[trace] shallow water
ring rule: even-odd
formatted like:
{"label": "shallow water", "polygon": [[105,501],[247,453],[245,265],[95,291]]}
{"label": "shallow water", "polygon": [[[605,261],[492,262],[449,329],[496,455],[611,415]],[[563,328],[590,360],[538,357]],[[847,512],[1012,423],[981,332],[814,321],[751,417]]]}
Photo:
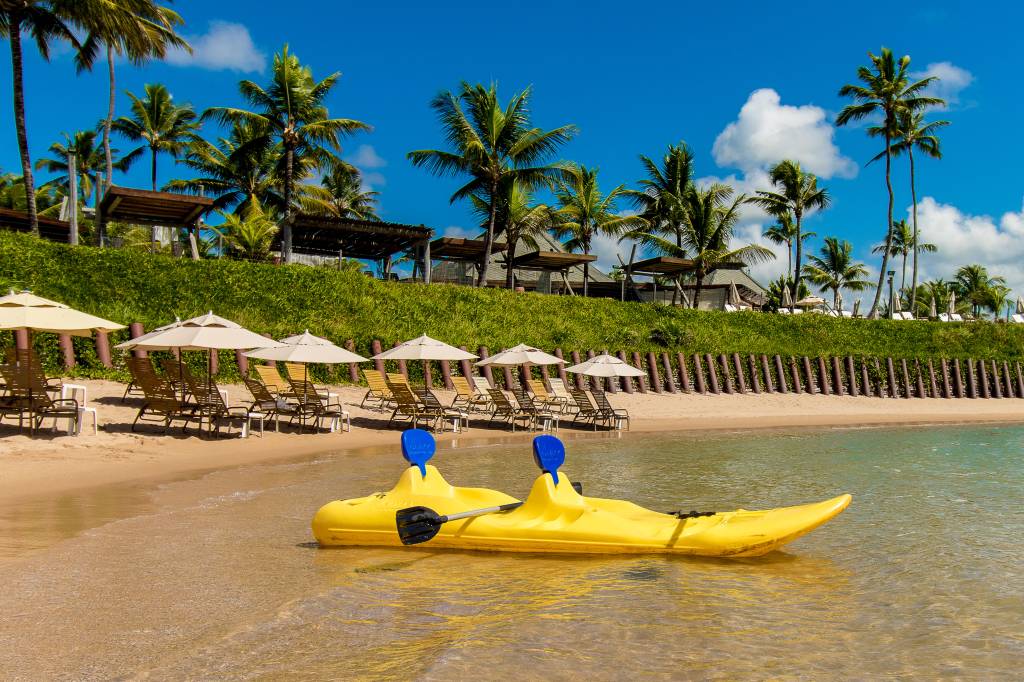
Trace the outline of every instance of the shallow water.
{"label": "shallow water", "polygon": [[[396,451],[367,451],[231,470],[162,485],[153,493],[134,486],[107,488],[13,510],[0,507],[0,615],[0,679],[148,677],[154,679],[241,678],[613,679],[637,675],[696,678],[862,678],[884,675],[991,679],[1017,676],[1024,659],[1024,571],[1021,560],[1024,427],[821,430],[748,434],[637,434],[569,440],[566,474],[584,483],[588,495],[627,498],[656,509],[773,508],[852,492],[855,501],[843,515],[778,553],[750,560],[703,560],[678,557],[562,557],[397,549],[317,549],[310,544],[309,519],[321,503],[390,487],[404,466]],[[526,442],[444,447],[434,461],[453,484],[496,487],[521,496],[536,476]]]}

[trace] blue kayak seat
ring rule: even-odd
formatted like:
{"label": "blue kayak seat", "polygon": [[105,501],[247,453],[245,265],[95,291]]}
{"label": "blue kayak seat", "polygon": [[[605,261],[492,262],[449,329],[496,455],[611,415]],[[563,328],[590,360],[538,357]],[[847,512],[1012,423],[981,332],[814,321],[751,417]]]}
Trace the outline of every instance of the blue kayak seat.
{"label": "blue kayak seat", "polygon": [[426,476],[425,464],[432,458],[436,450],[436,444],[432,435],[425,430],[414,428],[403,432],[401,436],[401,446],[404,459],[419,468],[422,476]]}
{"label": "blue kayak seat", "polygon": [[550,473],[556,486],[559,481],[558,470],[565,460],[565,450],[564,445],[557,437],[545,434],[535,437],[533,441],[534,461],[543,472]]}

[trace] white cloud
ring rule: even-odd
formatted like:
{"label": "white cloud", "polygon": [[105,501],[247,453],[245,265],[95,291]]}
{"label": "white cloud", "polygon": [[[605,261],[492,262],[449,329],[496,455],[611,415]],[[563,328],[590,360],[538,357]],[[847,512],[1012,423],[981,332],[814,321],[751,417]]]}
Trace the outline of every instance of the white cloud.
{"label": "white cloud", "polygon": [[631,242],[625,242],[619,243],[618,238],[601,234],[597,234],[592,238],[590,253],[598,256],[598,260],[591,265],[606,273],[619,264],[617,254],[621,256],[623,261],[628,262],[631,248]]}
{"label": "white cloud", "polygon": [[386,184],[386,179],[383,174],[376,172],[366,172],[361,174],[361,187],[363,191],[375,191],[380,187]]}
{"label": "white cloud", "polygon": [[481,228],[467,228],[455,225],[447,226],[443,231],[442,236],[446,237],[474,239],[481,234]]}
{"label": "white cloud", "polygon": [[206,33],[196,36],[185,36],[192,48],[191,54],[181,48],[168,51],[164,61],[177,66],[193,66],[213,70],[229,70],[243,72],[262,72],[266,66],[266,55],[256,47],[246,27],[242,24],[217,20],[209,21],[209,27]]}
{"label": "white cloud", "polygon": [[372,145],[366,144],[360,144],[355,153],[346,157],[347,161],[356,166],[362,170],[386,167],[387,163],[382,157],[380,157]]}
{"label": "white cloud", "polygon": [[948,105],[955,105],[960,103],[959,94],[975,80],[972,73],[947,61],[928,64],[924,71],[911,73],[912,77],[918,80],[929,77],[934,77],[938,79],[928,87],[927,92],[930,96],[940,97],[946,101]]}
{"label": "white cloud", "polygon": [[764,88],[753,92],[741,109],[737,120],[727,125],[715,140],[712,153],[718,166],[738,168],[748,174],[755,170],[763,170],[784,159],[798,160],[805,169],[825,179],[834,177],[851,178],[857,174],[857,165],[850,159],[842,155],[833,139],[835,130],[828,121],[825,110],[813,105],[792,106],[782,104],[779,94],[774,89]]}
{"label": "white cloud", "polygon": [[966,214],[954,205],[940,203],[932,197],[926,197],[918,204],[918,224],[922,242],[934,243],[939,249],[935,254],[927,253],[921,255],[919,280],[936,278],[951,279],[959,266],[975,263],[984,264],[991,276],[1003,276],[1015,293],[1024,293],[1024,208],[1019,212],[1006,212],[997,221],[991,216]]}

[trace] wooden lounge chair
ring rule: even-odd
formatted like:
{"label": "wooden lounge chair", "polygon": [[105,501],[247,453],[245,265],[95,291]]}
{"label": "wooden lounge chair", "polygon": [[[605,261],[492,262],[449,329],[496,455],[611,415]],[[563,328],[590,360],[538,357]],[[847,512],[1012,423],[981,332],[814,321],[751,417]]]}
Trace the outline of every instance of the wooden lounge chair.
{"label": "wooden lounge chair", "polygon": [[5,381],[9,395],[5,397],[1,416],[18,413],[19,428],[23,428],[24,418],[28,417],[31,435],[42,425],[43,421],[48,418],[54,418],[54,429],[58,419],[67,419],[69,423],[69,433],[76,433],[80,416],[78,401],[73,399],[52,398],[49,393],[53,390],[47,383],[39,365],[30,361],[27,354],[17,365],[9,364],[0,365],[0,371]]}
{"label": "wooden lounge chair", "polygon": [[489,396],[489,391],[495,387],[488,381],[486,377],[470,377],[472,381],[472,384],[476,391],[478,393]]}
{"label": "wooden lounge chair", "polygon": [[608,420],[610,424],[618,428],[621,423],[625,422],[627,431],[630,427],[630,416],[628,410],[621,408],[614,408],[609,401],[604,391],[592,391],[597,408]]}
{"label": "wooden lounge chair", "polygon": [[389,423],[389,427],[396,421],[409,421],[414,429],[421,424],[426,425],[433,429],[436,427],[437,421],[441,418],[443,413],[425,406],[417,397],[409,387],[405,385],[388,382],[388,386],[392,393],[395,404]]}
{"label": "wooden lounge chair", "polygon": [[399,372],[400,373],[387,373],[386,377],[388,384],[398,384],[403,385],[413,390],[411,385],[407,376]]}
{"label": "wooden lounge chair", "polygon": [[152,364],[140,363],[133,368],[133,381],[143,393],[143,402],[131,426],[133,433],[140,421],[159,421],[163,423],[165,433],[175,419],[184,422],[182,429],[184,432],[195,406],[181,402],[180,394],[168,380],[156,374]]}
{"label": "wooden lounge chair", "polygon": [[530,427],[533,423],[533,416],[512,403],[508,399],[504,392],[499,389],[490,389],[488,393],[494,406],[490,421],[499,420],[510,423],[514,432],[517,421],[523,421],[525,426]]}
{"label": "wooden lounge chair", "polygon": [[300,424],[304,426],[307,421],[313,420],[317,428],[321,428],[322,419],[329,419],[329,431],[345,430],[346,421],[348,421],[348,430],[351,429],[348,412],[339,404],[330,404],[318,388],[310,382],[299,379],[290,379],[291,390],[298,402],[298,413]]}
{"label": "wooden lounge chair", "polygon": [[452,376],[451,379],[457,395],[453,398],[452,408],[463,407],[468,410],[473,411],[489,412],[491,403],[490,399],[487,395],[476,390],[471,384],[469,378],[462,376]]}
{"label": "wooden lounge chair", "polygon": [[469,413],[465,410],[454,406],[450,407],[444,406],[430,389],[423,388],[415,392],[425,409],[435,412],[440,415],[441,430],[443,431],[445,426],[448,422],[452,423],[453,431],[461,431],[469,428]]}
{"label": "wooden lounge chair", "polygon": [[243,377],[244,382],[253,397],[253,401],[249,409],[249,414],[258,413],[262,414],[267,418],[274,419],[275,431],[279,431],[279,422],[282,415],[289,417],[289,423],[295,419],[298,414],[298,410],[296,406],[275,395],[262,383],[252,376]]}
{"label": "wooden lounge chair", "polygon": [[173,357],[163,358],[160,362],[160,368],[163,372],[166,379],[176,391],[180,394],[183,401],[187,400],[191,394],[189,391],[189,381],[195,383],[196,379],[187,364]]}
{"label": "wooden lounge chair", "polygon": [[275,363],[271,362],[270,364],[256,364],[250,365],[250,371],[254,370],[263,384],[272,393],[286,399],[290,398],[294,398],[291,387],[287,379],[280,374]]}
{"label": "wooden lounge chair", "polygon": [[222,423],[228,423],[230,431],[231,424],[239,423],[242,437],[247,436],[250,417],[250,409],[242,406],[229,406],[224,402],[224,398],[216,383],[210,378],[196,380],[193,376],[189,375],[186,379],[187,388],[195,401],[195,406],[188,419],[198,419],[201,433],[203,421],[206,420],[209,432],[214,435],[219,435]]}
{"label": "wooden lounge chair", "polygon": [[533,392],[536,401],[553,411],[563,412],[568,403],[568,399],[554,395],[548,391],[543,381],[538,379],[531,379],[527,382],[529,387]]}
{"label": "wooden lounge chair", "polygon": [[566,405],[571,404],[571,397],[564,381],[559,378],[550,378],[548,382],[552,390],[551,390],[550,394],[556,397],[563,398],[565,401]]}
{"label": "wooden lounge chair", "polygon": [[138,394],[144,395],[141,388],[136,381],[136,375],[141,372],[148,371],[155,373],[152,363],[152,359],[148,357],[140,358],[130,354],[125,360],[126,366],[131,377],[120,402],[124,403],[129,395]]}
{"label": "wooden lounge chair", "polygon": [[[394,402],[394,398],[385,378],[384,374],[376,370],[363,369],[362,374],[368,385],[368,390],[359,406],[362,407],[376,408],[381,410],[385,409]],[[370,403],[369,407],[366,403]]]}
{"label": "wooden lounge chair", "polygon": [[571,388],[570,393],[576,412],[573,421],[592,422],[596,431],[599,424],[603,422],[610,425],[610,422],[606,414],[597,409],[591,401],[586,392],[579,389]]}
{"label": "wooden lounge chair", "polygon": [[544,403],[539,404],[532,398],[528,392],[520,388],[513,388],[512,392],[518,404],[521,411],[525,414],[530,415],[533,427],[536,428],[541,424],[545,422],[549,423],[552,427],[557,428],[558,416]]}

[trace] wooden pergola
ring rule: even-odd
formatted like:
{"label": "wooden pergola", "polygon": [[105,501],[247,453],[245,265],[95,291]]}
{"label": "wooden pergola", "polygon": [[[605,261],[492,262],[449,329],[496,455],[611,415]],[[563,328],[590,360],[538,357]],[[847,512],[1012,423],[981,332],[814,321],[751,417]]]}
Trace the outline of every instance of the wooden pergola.
{"label": "wooden pergola", "polygon": [[[696,262],[690,259],[666,256],[658,256],[634,263],[629,267],[631,274],[656,275],[675,276],[689,273],[696,270]],[[737,270],[745,267],[743,263],[737,262],[729,262],[719,265],[717,269],[732,269]]]}
{"label": "wooden pergola", "polygon": [[[421,250],[423,263],[430,263],[430,239],[433,233],[430,228],[389,222],[364,220],[299,213],[290,218],[292,233],[292,252],[301,254],[341,258],[350,258],[389,262],[393,254]],[[424,279],[429,283],[430,275],[429,267],[424,267]],[[281,239],[280,234],[275,243],[275,248],[281,249]]]}
{"label": "wooden pergola", "polygon": [[[98,234],[100,246],[106,246],[106,227],[110,220],[135,225],[169,228],[184,228],[189,230],[189,240],[194,242],[196,236],[192,230],[198,231],[199,222],[203,215],[212,209],[214,202],[212,198],[166,192],[111,186],[105,193],[97,211]],[[197,257],[195,247],[193,243],[193,258]]]}
{"label": "wooden pergola", "polygon": [[[476,240],[457,237],[441,237],[431,241],[430,257],[436,260],[461,261],[479,263],[483,256],[485,245],[485,240]],[[492,245],[492,253],[499,253],[508,250],[507,243],[495,241]]]}
{"label": "wooden pergola", "polygon": [[[41,237],[52,241],[69,243],[70,227],[70,222],[39,216],[38,224]],[[0,228],[20,232],[31,232],[31,226],[28,213],[9,209],[0,209]]]}
{"label": "wooden pergola", "polygon": [[520,255],[506,260],[506,268],[557,273],[561,276],[564,285],[570,293],[574,293],[568,279],[568,273],[571,268],[596,261],[598,257],[592,254],[582,254],[554,251],[542,251],[538,250]]}

